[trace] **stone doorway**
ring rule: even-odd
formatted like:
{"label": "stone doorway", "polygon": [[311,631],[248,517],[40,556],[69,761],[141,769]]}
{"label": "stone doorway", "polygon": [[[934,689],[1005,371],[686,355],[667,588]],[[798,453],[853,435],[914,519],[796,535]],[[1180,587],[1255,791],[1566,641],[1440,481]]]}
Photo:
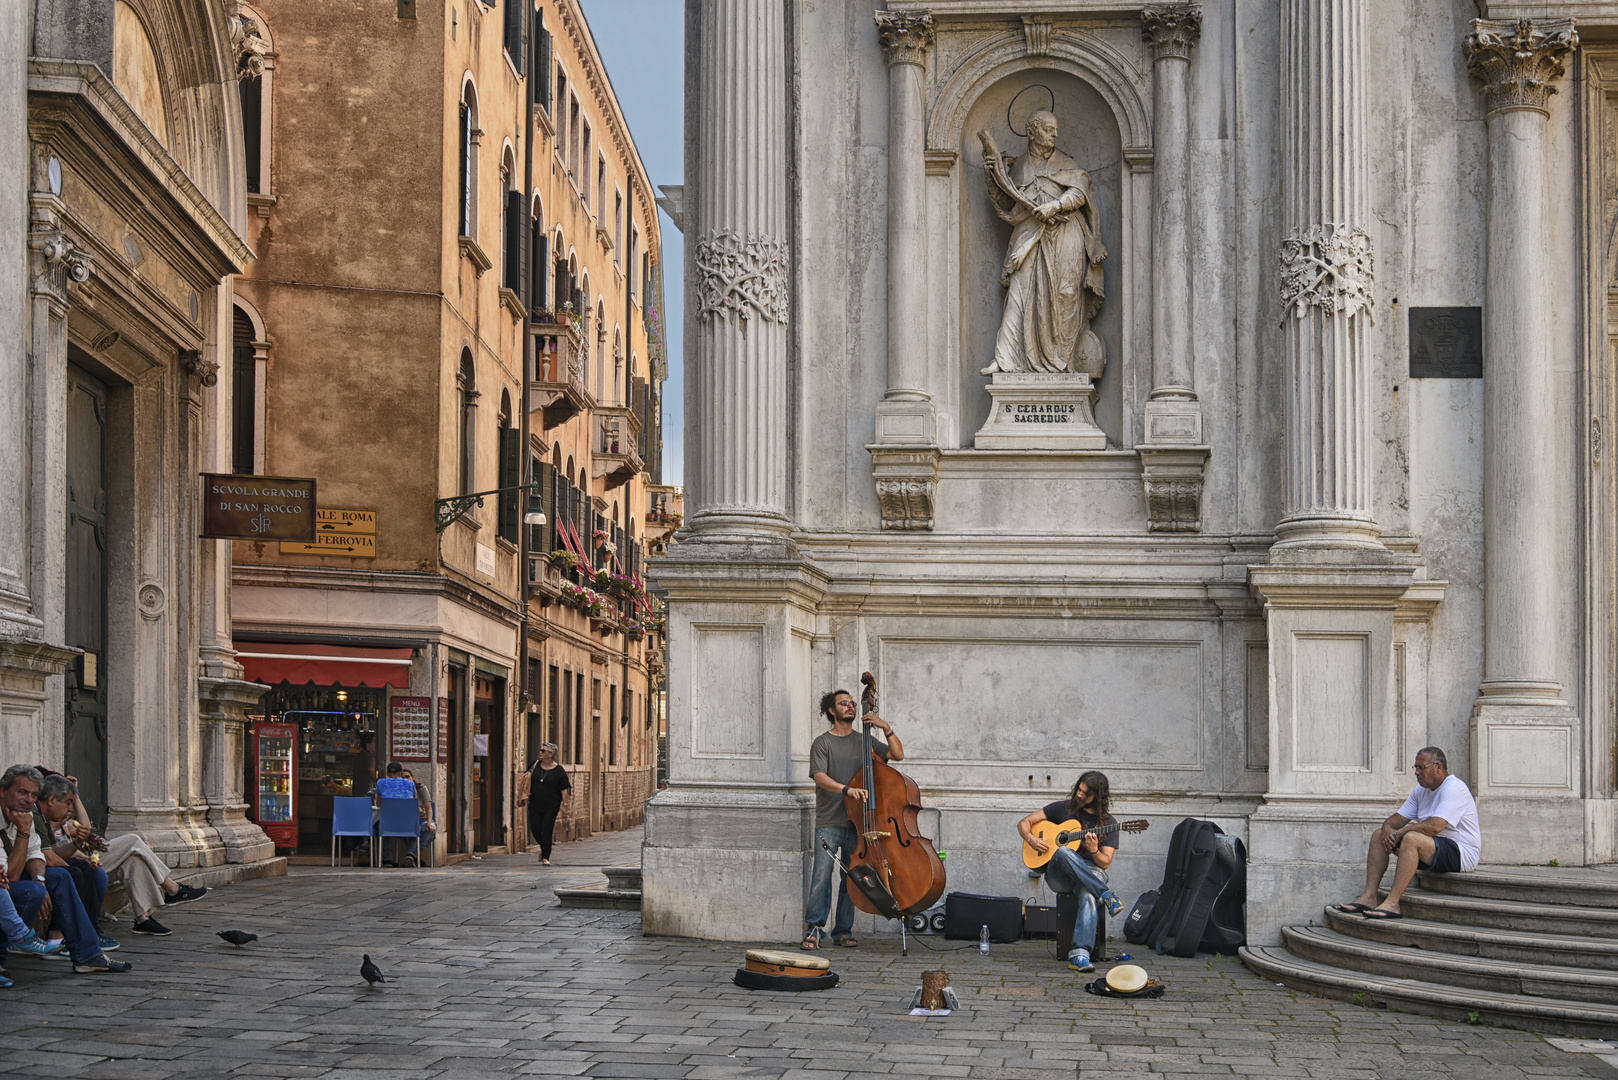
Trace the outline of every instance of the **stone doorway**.
{"label": "stone doorway", "polygon": [[108,575],[107,392],[105,385],[76,364],[69,363],[67,385],[67,471],[65,643],[84,652],[65,674],[65,771],[78,779],[80,794],[97,830],[106,828],[108,810],[107,775],[107,579]]}

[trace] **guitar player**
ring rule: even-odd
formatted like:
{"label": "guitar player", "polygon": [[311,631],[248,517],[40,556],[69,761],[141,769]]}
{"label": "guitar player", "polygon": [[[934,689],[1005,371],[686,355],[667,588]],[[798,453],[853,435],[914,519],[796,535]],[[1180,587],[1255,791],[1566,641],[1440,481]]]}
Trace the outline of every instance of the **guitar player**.
{"label": "guitar player", "polygon": [[[1045,868],[1045,880],[1054,892],[1075,894],[1079,903],[1068,967],[1079,972],[1095,971],[1087,948],[1094,940],[1097,923],[1097,903],[1105,904],[1109,915],[1115,917],[1124,909],[1121,900],[1109,890],[1107,872],[1115,854],[1120,833],[1115,829],[1103,838],[1093,834],[1085,837],[1076,851],[1064,846],[1055,851]],[[1048,804],[1018,822],[1018,831],[1025,843],[1043,856],[1052,845],[1034,834],[1034,827],[1044,822],[1059,823],[1076,820],[1087,830],[1112,823],[1108,810],[1109,784],[1105,774],[1094,770],[1082,773],[1068,797]]]}

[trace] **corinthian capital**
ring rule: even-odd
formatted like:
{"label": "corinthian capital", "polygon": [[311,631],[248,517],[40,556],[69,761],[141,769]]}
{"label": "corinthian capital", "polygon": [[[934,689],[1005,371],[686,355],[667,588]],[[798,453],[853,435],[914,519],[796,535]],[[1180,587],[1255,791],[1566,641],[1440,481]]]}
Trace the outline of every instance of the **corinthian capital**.
{"label": "corinthian capital", "polygon": [[934,42],[934,25],[932,15],[926,12],[912,13],[896,13],[877,10],[875,17],[879,38],[891,64],[907,63],[921,65],[925,63],[925,54]]}
{"label": "corinthian capital", "polygon": [[1192,4],[1142,9],[1143,38],[1153,50],[1154,59],[1175,58],[1188,59],[1191,51],[1200,38],[1202,14],[1200,6]]}
{"label": "corinthian capital", "polygon": [[1563,58],[1580,42],[1572,19],[1537,21],[1525,18],[1517,20],[1472,20],[1472,31],[1464,40],[1464,52],[1471,74],[1484,83],[1489,112],[1513,108],[1546,109],[1549,95],[1556,92],[1554,82],[1564,74]]}

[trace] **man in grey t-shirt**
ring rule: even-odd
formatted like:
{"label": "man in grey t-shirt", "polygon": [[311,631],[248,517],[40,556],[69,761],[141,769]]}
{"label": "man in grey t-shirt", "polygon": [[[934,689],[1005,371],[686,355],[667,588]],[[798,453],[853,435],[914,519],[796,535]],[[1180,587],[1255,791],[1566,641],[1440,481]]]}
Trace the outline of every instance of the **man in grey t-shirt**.
{"label": "man in grey t-shirt", "polygon": [[[813,870],[806,912],[806,932],[800,948],[814,951],[823,945],[823,928],[831,908],[831,890],[835,885],[837,900],[831,938],[843,947],[855,947],[858,943],[851,935],[854,908],[846,886],[846,875],[839,869],[833,881],[834,860],[826,848],[840,849],[845,865],[858,846],[858,837],[843,800],[845,794],[863,802],[868,793],[857,784],[863,763],[864,737],[853,729],[857,707],[851,694],[839,689],[822,696],[820,707],[832,728],[815,739],[810,751],[810,773],[817,787]],[[903,761],[903,747],[890,724],[872,712],[862,719],[887,735],[886,741],[872,737],[873,749],[886,761]]]}

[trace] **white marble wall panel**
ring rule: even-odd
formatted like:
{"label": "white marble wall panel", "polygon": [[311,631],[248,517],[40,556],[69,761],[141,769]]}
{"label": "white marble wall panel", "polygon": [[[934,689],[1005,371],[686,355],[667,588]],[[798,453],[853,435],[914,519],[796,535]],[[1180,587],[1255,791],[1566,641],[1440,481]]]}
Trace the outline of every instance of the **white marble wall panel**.
{"label": "white marble wall panel", "polygon": [[764,742],[762,726],[764,626],[731,626],[696,624],[691,627],[690,645],[693,662],[693,678],[691,690],[692,756],[762,759]]}
{"label": "white marble wall panel", "polygon": [[1370,647],[1369,634],[1298,633],[1294,635],[1295,662],[1292,694],[1296,714],[1306,719],[1307,729],[1293,745],[1295,770],[1364,770],[1370,767],[1371,710]]}

